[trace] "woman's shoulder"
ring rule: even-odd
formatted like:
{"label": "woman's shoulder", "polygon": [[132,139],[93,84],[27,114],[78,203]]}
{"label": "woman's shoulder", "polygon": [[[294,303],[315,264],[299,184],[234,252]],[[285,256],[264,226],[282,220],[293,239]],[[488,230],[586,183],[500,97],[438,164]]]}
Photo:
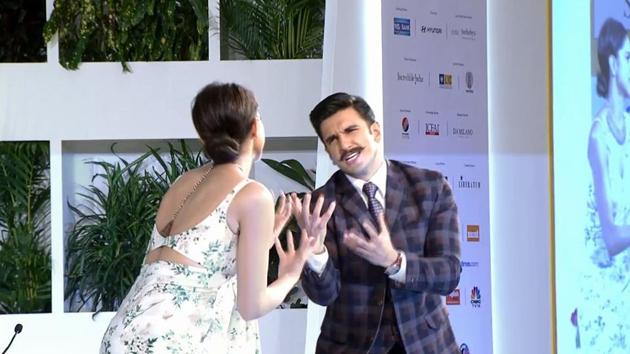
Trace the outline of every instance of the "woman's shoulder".
{"label": "woman's shoulder", "polygon": [[272,199],[272,195],[270,191],[261,183],[257,181],[251,179],[247,179],[244,183],[244,185],[238,192],[235,197],[235,200],[240,200],[248,202],[264,202]]}
{"label": "woman's shoulder", "polygon": [[594,117],[591,125],[590,136],[591,139],[599,139],[604,138],[604,136],[607,132],[607,124],[606,120],[608,113],[609,109],[605,107],[598,111]]}
{"label": "woman's shoulder", "polygon": [[238,190],[231,203],[230,208],[230,213],[240,219],[240,217],[248,215],[251,216],[255,215],[259,216],[266,215],[266,212],[270,210],[273,212],[274,204],[272,194],[262,183],[248,179],[243,187]]}

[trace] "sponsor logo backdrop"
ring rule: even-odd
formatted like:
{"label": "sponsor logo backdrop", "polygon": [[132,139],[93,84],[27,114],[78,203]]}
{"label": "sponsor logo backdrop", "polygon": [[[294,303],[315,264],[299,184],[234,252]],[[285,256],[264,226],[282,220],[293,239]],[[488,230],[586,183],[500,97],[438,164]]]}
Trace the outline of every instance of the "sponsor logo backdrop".
{"label": "sponsor logo backdrop", "polygon": [[454,191],[460,210],[462,257],[462,276],[458,289],[444,298],[461,352],[492,354],[491,293],[489,219],[487,88],[486,51],[486,0],[403,1],[382,1],[383,71],[383,99],[385,150],[386,156],[420,167],[438,170],[444,174]]}

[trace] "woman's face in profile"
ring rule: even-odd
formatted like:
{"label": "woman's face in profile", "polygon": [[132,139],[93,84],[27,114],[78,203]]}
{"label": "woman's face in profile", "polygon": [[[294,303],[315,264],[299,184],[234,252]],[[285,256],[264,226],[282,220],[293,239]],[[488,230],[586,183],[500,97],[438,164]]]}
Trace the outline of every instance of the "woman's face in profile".
{"label": "woman's face in profile", "polygon": [[630,40],[626,38],[622,46],[618,52],[616,60],[617,62],[617,68],[616,81],[621,93],[627,98],[630,97]]}

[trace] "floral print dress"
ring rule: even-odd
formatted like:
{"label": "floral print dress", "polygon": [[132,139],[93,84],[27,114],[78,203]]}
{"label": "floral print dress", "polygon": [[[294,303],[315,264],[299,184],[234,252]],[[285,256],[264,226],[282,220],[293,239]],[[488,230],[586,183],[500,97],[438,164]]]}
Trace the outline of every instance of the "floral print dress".
{"label": "floral print dress", "polygon": [[[585,248],[589,257],[583,268],[580,289],[584,301],[578,311],[578,323],[580,330],[580,340],[583,353],[604,354],[630,354],[630,249],[626,249],[614,256],[610,256],[604,242],[592,184],[589,188],[588,213],[588,220],[585,232]],[[630,225],[630,129],[626,128],[627,133],[624,144],[619,144],[611,134],[606,119],[598,119],[607,133],[603,141],[608,154],[606,164],[609,180],[604,182],[608,184],[610,203],[612,208],[613,222],[618,225]],[[630,116],[625,114],[626,122],[630,122]]]}
{"label": "floral print dress", "polygon": [[100,353],[158,354],[163,353],[183,354],[190,353],[235,353],[252,354],[260,352],[260,342],[257,322],[244,320],[237,311],[236,304],[237,281],[236,276],[236,255],[237,235],[230,230],[226,221],[227,210],[235,194],[248,183],[247,179],[239,183],[226,197],[215,210],[197,225],[183,232],[164,238],[154,226],[147,253],[161,246],[169,247],[202,265],[203,268],[161,261],[143,265],[139,275],[107,329],[101,344]]}

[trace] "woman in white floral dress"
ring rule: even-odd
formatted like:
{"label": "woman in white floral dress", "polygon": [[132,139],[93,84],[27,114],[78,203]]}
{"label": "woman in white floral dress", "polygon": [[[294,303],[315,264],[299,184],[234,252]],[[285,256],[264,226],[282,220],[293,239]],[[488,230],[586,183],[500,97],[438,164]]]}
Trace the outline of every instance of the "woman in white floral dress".
{"label": "woman in white floral dress", "polygon": [[[195,98],[192,110],[193,121],[207,154],[214,164],[189,171],[178,179],[164,196],[160,206],[144,263],[139,275],[105,333],[101,346],[101,353],[236,353],[251,354],[260,352],[260,343],[256,319],[278,306],[299,278],[304,262],[316,246],[316,240],[302,234],[301,247],[295,251],[290,234],[287,250],[283,250],[276,237],[290,216],[290,203],[282,201],[274,217],[273,197],[264,186],[247,178],[253,162],[261,157],[265,139],[264,128],[257,113],[257,104],[252,93],[239,85],[213,83],[202,89]],[[268,249],[275,243],[280,259],[278,280],[267,286]]]}
{"label": "woman in white floral dress", "polygon": [[603,25],[598,37],[598,62],[600,71],[597,78],[597,93],[607,101],[593,119],[588,144],[588,157],[592,172],[592,182],[590,187],[588,209],[589,215],[585,236],[585,246],[589,259],[582,271],[581,288],[583,303],[578,310],[578,320],[582,353],[597,354],[630,354],[630,164],[630,116],[626,111],[626,100],[630,98],[630,40],[622,23],[610,18]]}

